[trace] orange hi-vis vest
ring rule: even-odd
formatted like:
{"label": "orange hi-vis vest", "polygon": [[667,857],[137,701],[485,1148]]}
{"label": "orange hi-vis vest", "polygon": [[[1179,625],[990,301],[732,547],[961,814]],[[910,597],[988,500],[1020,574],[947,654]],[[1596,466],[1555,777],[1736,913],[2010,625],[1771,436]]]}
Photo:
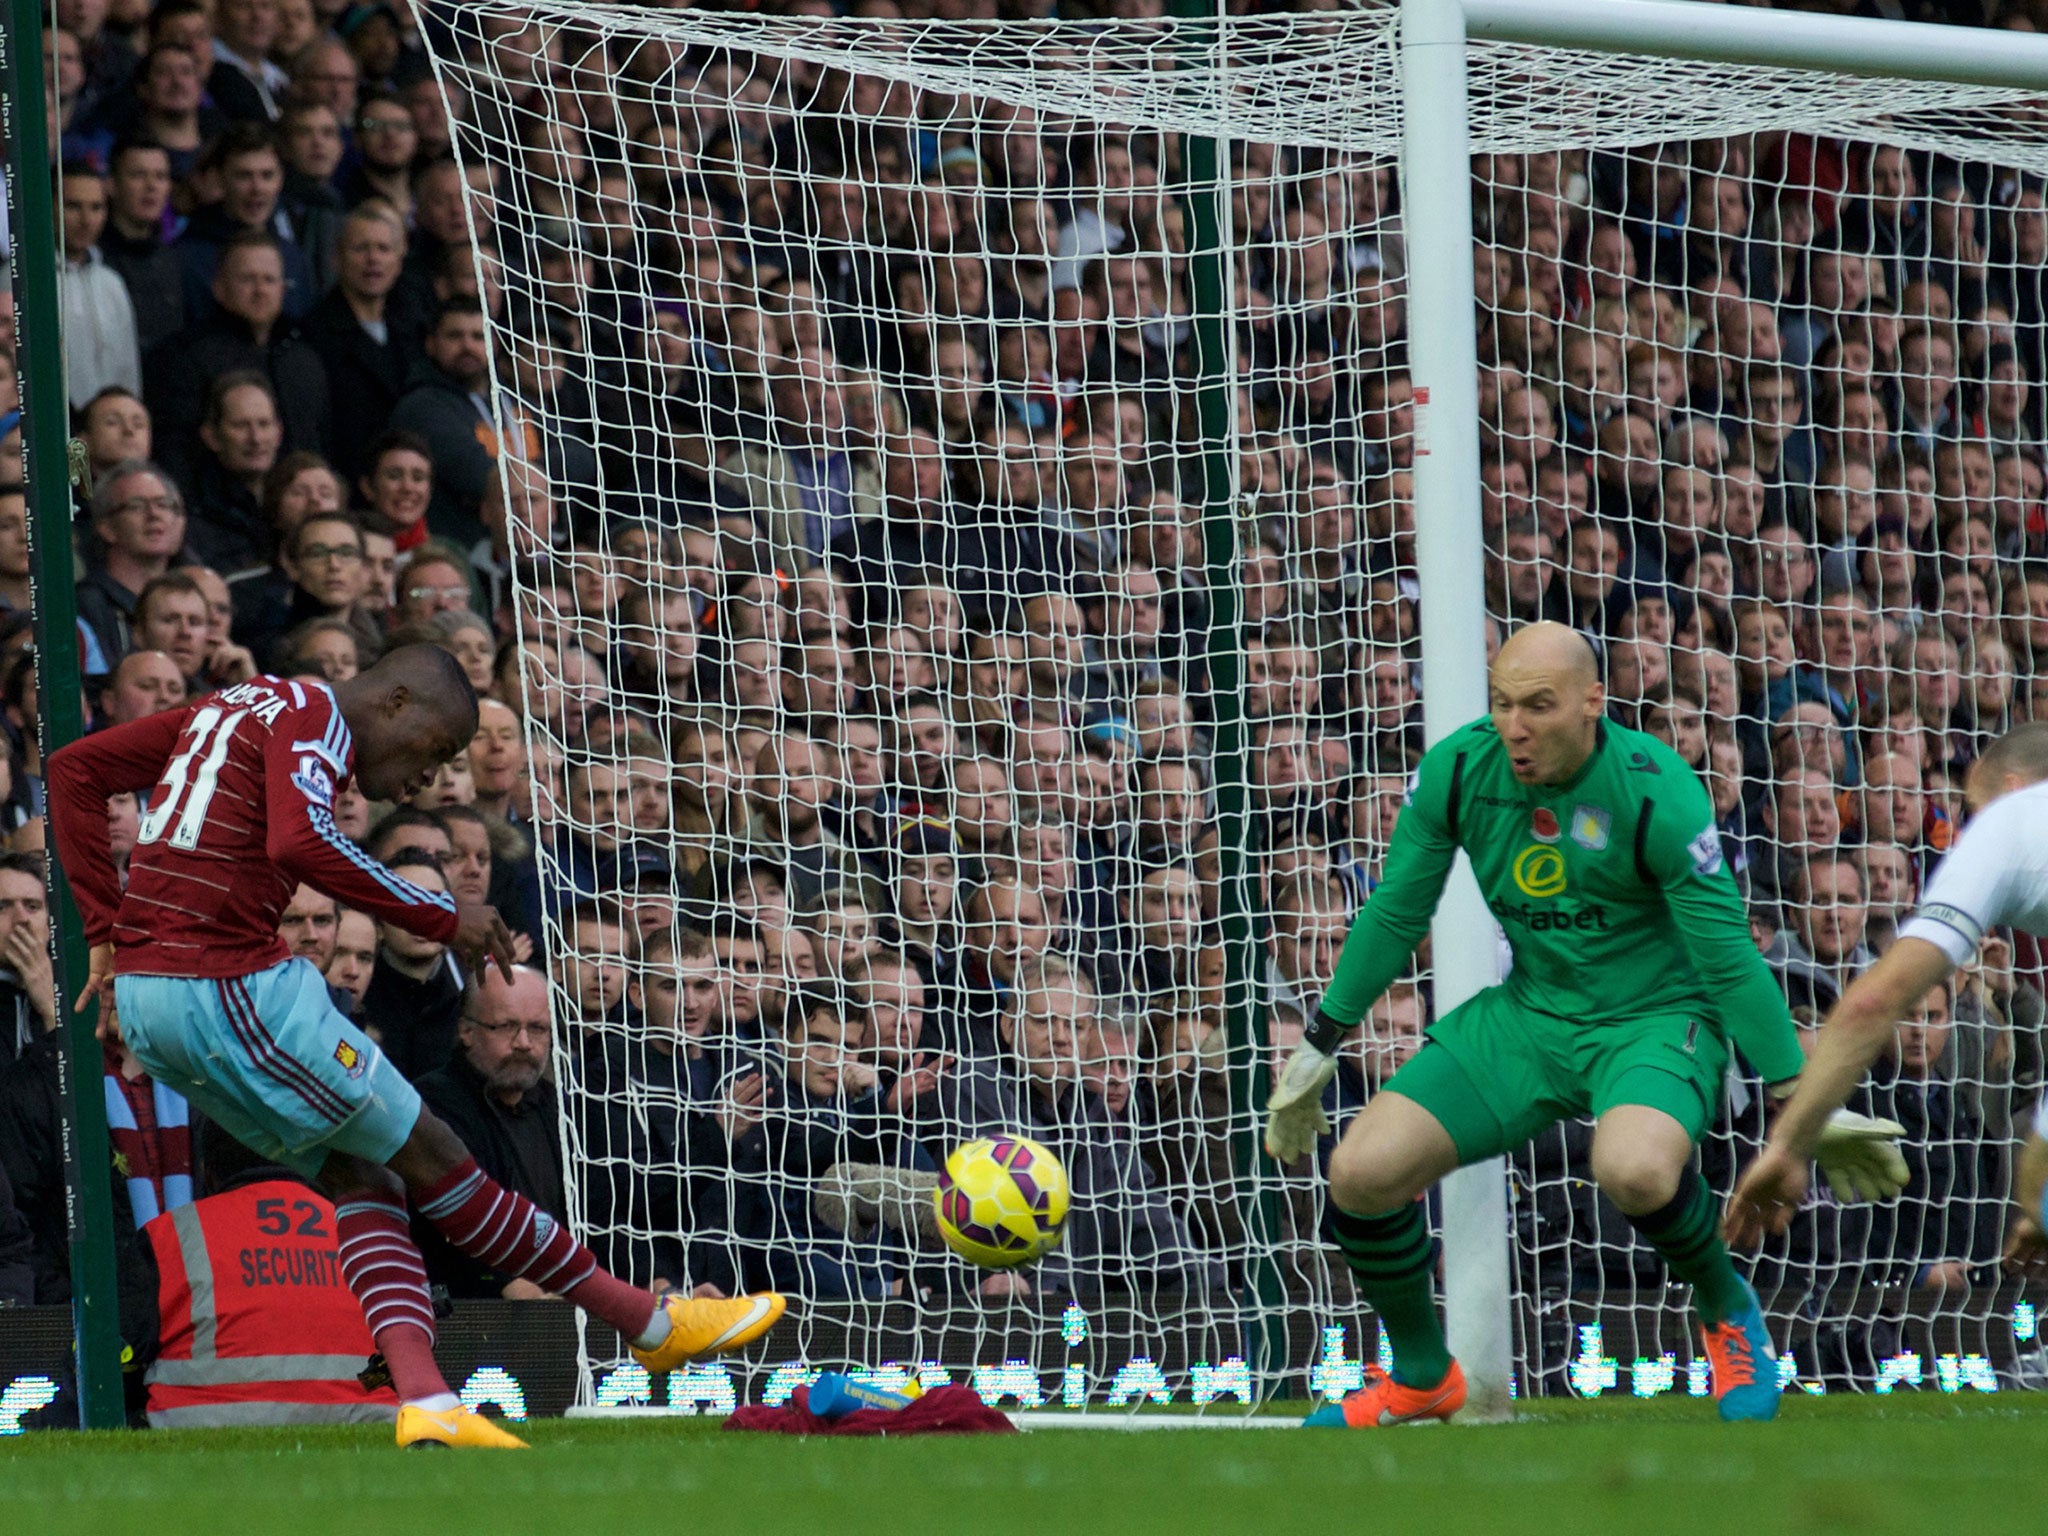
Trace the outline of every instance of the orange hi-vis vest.
{"label": "orange hi-vis vest", "polygon": [[398,1401],[388,1388],[367,1392],[357,1379],[374,1347],[359,1305],[341,1275],[334,1205],[303,1183],[280,1180],[249,1184],[171,1210],[144,1225],[159,1271],[159,1355],[147,1372],[147,1419],[155,1427],[391,1421]]}

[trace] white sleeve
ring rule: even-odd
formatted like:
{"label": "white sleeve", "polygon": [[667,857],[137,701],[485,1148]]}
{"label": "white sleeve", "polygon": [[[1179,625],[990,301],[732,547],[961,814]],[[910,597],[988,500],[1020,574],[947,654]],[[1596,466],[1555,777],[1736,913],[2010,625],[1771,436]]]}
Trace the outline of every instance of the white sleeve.
{"label": "white sleeve", "polygon": [[2008,921],[2007,907],[2015,856],[2026,843],[2010,811],[2019,797],[2008,796],[1993,804],[1964,830],[1938,865],[1915,912],[1899,930],[1900,936],[1921,939],[1942,949],[1957,966],[1969,962],[1988,931]]}

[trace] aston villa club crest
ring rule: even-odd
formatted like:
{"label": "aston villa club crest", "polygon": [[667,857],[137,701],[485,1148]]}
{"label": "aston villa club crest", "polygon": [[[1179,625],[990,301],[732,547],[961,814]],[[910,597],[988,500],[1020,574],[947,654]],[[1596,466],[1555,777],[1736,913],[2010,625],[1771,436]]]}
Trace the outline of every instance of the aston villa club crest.
{"label": "aston villa club crest", "polygon": [[1572,811],[1570,836],[1575,843],[1590,851],[1600,851],[1606,847],[1609,839],[1610,813],[1601,807],[1579,804]]}
{"label": "aston villa club crest", "polygon": [[1548,807],[1538,807],[1532,812],[1531,825],[1531,834],[1537,840],[1544,843],[1555,843],[1561,835],[1558,821],[1554,813]]}
{"label": "aston villa club crest", "polygon": [[362,1053],[346,1041],[337,1043],[333,1057],[350,1078],[360,1077],[365,1069],[366,1063]]}

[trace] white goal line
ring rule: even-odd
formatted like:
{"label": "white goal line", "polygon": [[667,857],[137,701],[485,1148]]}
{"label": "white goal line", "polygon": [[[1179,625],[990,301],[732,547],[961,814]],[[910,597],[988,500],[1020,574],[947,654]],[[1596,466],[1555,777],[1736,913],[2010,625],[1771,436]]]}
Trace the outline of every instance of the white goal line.
{"label": "white goal line", "polygon": [[[1026,1410],[1006,1414],[1017,1429],[1028,1432],[1051,1430],[1132,1432],[1172,1430],[1268,1429],[1299,1428],[1300,1420],[1294,1417],[1217,1414],[1089,1413]],[[564,1416],[573,1419],[622,1419],[702,1417],[707,1415],[693,1406],[624,1404],[618,1405],[571,1405]]]}

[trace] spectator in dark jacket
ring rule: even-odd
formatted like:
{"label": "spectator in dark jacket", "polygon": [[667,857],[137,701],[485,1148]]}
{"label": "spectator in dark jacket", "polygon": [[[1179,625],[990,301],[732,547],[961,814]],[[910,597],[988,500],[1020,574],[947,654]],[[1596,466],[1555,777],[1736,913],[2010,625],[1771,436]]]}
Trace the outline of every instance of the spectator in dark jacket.
{"label": "spectator in dark jacket", "polygon": [[[463,998],[461,968],[445,945],[420,938],[390,923],[381,925],[378,964],[361,1006],[361,1022],[378,1040],[389,1060],[413,1082],[447,1065],[454,1051]],[[446,882],[437,864],[402,860],[391,867],[428,891],[446,891]]]}
{"label": "spectator in dark jacket", "polygon": [[[558,1221],[568,1221],[561,1155],[559,1112],[554,1086],[545,1077],[551,1038],[547,981],[540,972],[519,966],[510,981],[491,969],[465,986],[455,1054],[445,1066],[424,1075],[417,1083],[424,1103],[456,1132],[484,1172],[504,1187],[525,1196]],[[495,1273],[452,1248],[427,1222],[414,1223],[431,1276],[456,1296],[501,1296],[511,1299],[538,1299],[542,1293],[528,1281]]]}
{"label": "spectator in dark jacket", "polygon": [[184,302],[189,319],[207,314],[215,268],[227,245],[238,235],[267,234],[277,241],[284,273],[283,313],[295,320],[309,309],[316,295],[312,265],[296,242],[282,202],[285,166],[268,129],[251,124],[235,124],[223,132],[202,157],[201,170],[217,177],[222,199],[195,212],[178,242],[184,266]]}
{"label": "spectator in dark jacket", "polygon": [[[172,174],[181,179],[189,176],[206,148],[226,125],[222,114],[206,100],[204,71],[188,47],[161,39],[161,35],[135,72],[132,101],[110,103],[106,116],[107,125],[123,139],[159,144],[168,152]],[[196,4],[184,11],[204,25],[206,12]],[[159,4],[153,26],[160,27],[168,7]]]}
{"label": "spectator in dark jacket", "polygon": [[[435,467],[435,488],[428,519],[432,532],[468,548],[484,531],[477,515],[492,471],[503,447],[490,400],[485,317],[478,300],[459,296],[444,303],[423,341],[424,359],[413,368],[406,391],[391,414],[390,427],[416,433],[431,446]],[[515,458],[531,458],[522,431]]]}
{"label": "spectator in dark jacket", "polygon": [[4,1167],[0,1167],[0,1308],[33,1305],[35,1301],[35,1275],[32,1261],[33,1245],[30,1229],[25,1218],[15,1206],[12,1188]]}
{"label": "spectator in dark jacket", "polygon": [[1907,1132],[1900,1145],[1911,1173],[1902,1199],[1873,1212],[1871,1259],[1882,1260],[1888,1235],[1895,1278],[1923,1289],[1959,1295],[1998,1257],[2005,1202],[1989,1188],[1982,1159],[1995,1155],[1955,1078],[1951,987],[1939,983],[1922,999],[1918,1015],[1900,1026],[1893,1071],[1886,1082],[1883,1066],[1871,1091],[1872,1114],[1904,1124]]}
{"label": "spectator in dark jacket", "polygon": [[233,639],[253,653],[260,667],[283,666],[287,659],[281,647],[311,621],[331,619],[347,625],[357,644],[359,655],[372,653],[380,641],[375,626],[362,610],[370,577],[363,526],[344,512],[317,512],[304,519],[282,539],[277,553],[277,581],[252,579],[235,583]]}
{"label": "spectator in dark jacket", "polygon": [[[647,1092],[649,1127],[658,1167],[673,1167],[678,1182],[675,1226],[684,1246],[686,1279],[694,1287],[711,1286],[726,1294],[736,1293],[740,1283],[730,1242],[733,1193],[727,1173],[732,1158],[721,1118],[721,1076],[729,1059],[728,1042],[712,1038],[719,1017],[718,962],[711,941],[704,934],[659,928],[644,937],[627,994],[642,1027],[629,1046],[628,1062],[634,1081]],[[669,1277],[680,1286],[685,1275]]]}
{"label": "spectator in dark jacket", "polygon": [[145,394],[161,442],[180,443],[200,424],[200,411],[214,382],[230,372],[252,371],[267,379],[277,400],[286,450],[326,451],[330,397],[325,369],[319,357],[280,316],[285,282],[281,249],[272,237],[259,233],[234,237],[222,252],[210,286],[217,308],[211,318],[188,328],[153,349],[145,363]]}
{"label": "spectator in dark jacket", "polygon": [[[0,1074],[0,1173],[11,1186],[13,1199],[32,1236],[30,1259],[37,1305],[64,1305],[71,1300],[69,1215],[70,1211],[65,1156],[64,1108],[59,1075],[63,1035],[53,1030],[39,1037],[19,1060]],[[130,1189],[136,1187],[117,1160],[107,1170],[112,1189],[114,1235],[117,1270],[136,1263],[137,1225]],[[108,1051],[107,1071],[114,1072],[121,1066],[120,1054]]]}
{"label": "spectator in dark jacket", "polygon": [[[399,286],[417,308],[430,308],[436,300],[438,279],[452,257],[468,262],[471,243],[468,211],[464,207],[465,178],[453,157],[444,156],[426,163],[413,177],[412,235]],[[475,210],[479,220],[479,236],[490,238],[489,205],[478,203]]]}
{"label": "spectator in dark jacket", "polygon": [[28,1054],[31,1045],[55,1028],[54,982],[49,953],[50,933],[47,891],[41,858],[33,854],[0,853],[0,1069]]}
{"label": "spectator in dark jacket", "polygon": [[306,318],[303,338],[322,358],[333,408],[330,439],[334,446],[333,463],[346,480],[352,480],[367,468],[363,452],[385,429],[405,387],[411,362],[420,352],[423,328],[416,312],[393,296],[406,248],[404,223],[384,204],[368,204],[351,211],[342,226],[337,251],[337,283]]}
{"label": "spectator in dark jacket", "polygon": [[275,552],[275,538],[261,501],[262,488],[281,451],[282,431],[274,391],[261,373],[235,371],[215,380],[197,436],[203,453],[188,476],[187,539],[192,553],[203,564],[229,575],[269,564]]}
{"label": "spectator in dark jacket", "polygon": [[138,342],[145,352],[185,326],[182,253],[164,242],[164,224],[173,186],[170,156],[161,145],[137,140],[116,147],[111,158],[109,180],[109,220],[98,242],[103,258],[126,282],[135,312]]}
{"label": "spectator in dark jacket", "polygon": [[[1223,1285],[1222,1268],[1197,1251],[1185,1219],[1152,1183],[1131,1139],[1118,1134],[1100,1097],[1083,1082],[1082,1062],[1099,1058],[1097,997],[1083,976],[1059,958],[1047,957],[1025,967],[998,1022],[999,1055],[967,1062],[939,1086],[940,1114],[924,1121],[928,1137],[938,1125],[948,1139],[1021,1131],[1052,1150],[1067,1170],[1073,1198],[1063,1244],[1033,1272],[1032,1284],[1085,1297],[1137,1290],[1200,1294]],[[942,1155],[945,1144],[927,1141],[927,1149]]]}
{"label": "spectator in dark jacket", "polygon": [[[348,205],[328,180],[345,147],[341,131],[332,114],[319,104],[298,104],[289,109],[280,137],[289,163],[281,204],[298,246],[305,252],[319,294],[329,292],[335,279],[336,248]],[[305,167],[310,164],[328,164],[327,174],[309,174]]]}
{"label": "spectator in dark jacket", "polygon": [[139,460],[124,460],[107,473],[96,484],[90,510],[91,534],[100,547],[99,558],[78,588],[78,615],[98,637],[103,655],[117,658],[129,650],[137,596],[150,582],[165,574],[183,549],[188,524],[182,496],[166,474]]}
{"label": "spectator in dark jacket", "polygon": [[214,10],[214,66],[207,80],[208,94],[220,110],[240,122],[267,123],[278,118],[290,82],[287,73],[268,58],[279,32],[279,10],[274,0],[220,0]]}
{"label": "spectator in dark jacket", "polygon": [[909,1255],[904,1236],[881,1222],[863,1223],[852,1213],[821,1210],[816,1195],[853,1167],[933,1174],[936,1164],[896,1118],[884,1115],[875,1069],[859,1057],[859,1022],[850,1024],[840,1006],[822,990],[801,988],[788,993],[778,1036],[766,1044],[760,1057],[766,1112],[734,1141],[731,1158],[737,1171],[766,1173],[765,1184],[747,1180],[754,1208],[741,1216],[748,1232],[765,1243],[768,1282],[819,1297],[881,1299],[904,1293]]}

